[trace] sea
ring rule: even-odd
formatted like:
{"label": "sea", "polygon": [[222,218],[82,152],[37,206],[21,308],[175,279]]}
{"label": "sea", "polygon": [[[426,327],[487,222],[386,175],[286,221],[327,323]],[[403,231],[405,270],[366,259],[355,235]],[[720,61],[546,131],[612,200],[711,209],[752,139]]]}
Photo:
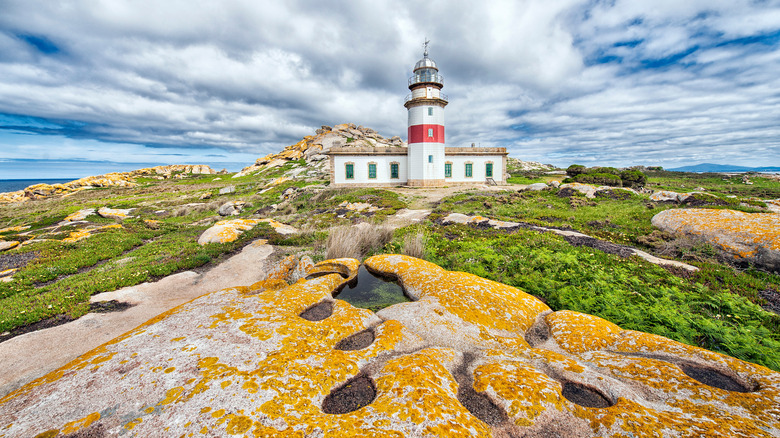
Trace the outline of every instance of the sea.
{"label": "sea", "polygon": [[63,183],[75,180],[77,178],[68,178],[66,179],[12,179],[6,180],[0,179],[0,193],[11,192],[22,190],[29,186],[42,183],[50,184]]}

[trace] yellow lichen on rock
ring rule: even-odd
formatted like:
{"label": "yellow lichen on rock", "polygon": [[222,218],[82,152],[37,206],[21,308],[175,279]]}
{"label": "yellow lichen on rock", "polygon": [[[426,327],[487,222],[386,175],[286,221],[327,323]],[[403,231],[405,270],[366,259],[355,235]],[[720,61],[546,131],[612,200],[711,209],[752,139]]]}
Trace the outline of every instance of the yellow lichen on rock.
{"label": "yellow lichen on rock", "polygon": [[199,237],[198,242],[201,246],[209,243],[225,243],[235,241],[243,232],[251,229],[261,221],[254,219],[231,219],[218,221],[216,224],[209,228]]}
{"label": "yellow lichen on rock", "polygon": [[665,231],[680,234],[688,234],[702,237],[714,245],[739,258],[756,258],[759,264],[763,264],[772,269],[780,269],[780,214],[774,213],[746,213],[739,211],[723,209],[672,209],[661,212],[652,218],[652,224]]}
{"label": "yellow lichen on rock", "polygon": [[544,303],[516,288],[479,277],[468,273],[447,271],[432,263],[411,257],[396,255],[381,255],[369,258],[365,262],[366,266],[373,270],[398,277],[409,295],[416,300],[435,300],[449,312],[469,323],[475,324],[486,329],[514,333],[523,333],[532,325],[539,313],[550,310]]}
{"label": "yellow lichen on rock", "polygon": [[396,276],[417,301],[393,305],[375,314],[332,297],[334,292],[356,278],[360,263],[353,259],[326,260],[315,265],[288,256],[259,284],[216,291],[180,306],[0,399],[0,436],[33,436],[41,431],[91,433],[95,427],[107,435],[176,436],[251,434],[262,436],[485,436],[628,436],[641,437],[674,436],[768,437],[780,435],[780,373],[752,364],[653,335],[625,330],[600,318],[569,311],[552,312],[543,303],[517,289],[468,274],[447,271],[431,263],[405,256],[381,255],[365,260],[371,271]]}

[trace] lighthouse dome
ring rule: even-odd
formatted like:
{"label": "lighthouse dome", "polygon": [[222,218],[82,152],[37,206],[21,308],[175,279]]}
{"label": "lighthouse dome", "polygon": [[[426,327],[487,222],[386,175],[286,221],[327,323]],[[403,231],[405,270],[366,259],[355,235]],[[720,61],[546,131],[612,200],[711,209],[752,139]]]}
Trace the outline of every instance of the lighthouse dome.
{"label": "lighthouse dome", "polygon": [[418,69],[429,68],[435,69],[437,71],[439,70],[438,69],[435,62],[427,56],[427,52],[424,57],[417,62],[414,68],[415,73]]}

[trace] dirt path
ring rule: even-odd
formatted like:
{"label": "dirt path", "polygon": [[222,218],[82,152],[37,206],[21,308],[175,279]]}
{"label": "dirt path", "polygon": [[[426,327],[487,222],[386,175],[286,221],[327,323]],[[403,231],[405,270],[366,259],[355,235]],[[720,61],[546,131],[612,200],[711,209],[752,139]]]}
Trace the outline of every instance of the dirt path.
{"label": "dirt path", "polygon": [[271,245],[256,242],[246,246],[239,252],[213,268],[201,273],[189,271],[174,274],[152,283],[146,283],[96,295],[91,298],[91,302],[116,300],[134,305],[120,312],[102,313],[90,313],[76,320],[57,326],[21,335],[0,343],[0,397],[19,387],[64,365],[79,356],[111,340],[156,316],[206,293],[234,286],[247,286],[263,279],[266,274],[266,262],[275,250]]}
{"label": "dirt path", "polygon": [[424,188],[399,187],[387,188],[387,190],[400,194],[406,200],[409,205],[408,209],[430,209],[439,201],[444,198],[458,193],[462,193],[478,191],[515,191],[525,188],[525,185],[512,184],[503,186],[490,186],[486,185],[468,186],[434,187]]}

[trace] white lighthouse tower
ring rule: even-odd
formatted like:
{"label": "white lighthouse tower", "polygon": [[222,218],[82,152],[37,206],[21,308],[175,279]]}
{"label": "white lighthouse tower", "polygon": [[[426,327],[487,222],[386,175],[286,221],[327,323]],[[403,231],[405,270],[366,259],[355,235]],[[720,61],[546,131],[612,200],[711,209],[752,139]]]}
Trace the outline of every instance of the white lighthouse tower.
{"label": "white lighthouse tower", "polygon": [[448,103],[446,96],[441,91],[443,84],[443,78],[439,73],[435,62],[428,57],[428,40],[424,44],[424,56],[416,64],[413,71],[413,75],[409,80],[409,88],[411,92],[404,104],[408,111],[408,186],[436,186],[445,184],[445,145],[444,108]]}

